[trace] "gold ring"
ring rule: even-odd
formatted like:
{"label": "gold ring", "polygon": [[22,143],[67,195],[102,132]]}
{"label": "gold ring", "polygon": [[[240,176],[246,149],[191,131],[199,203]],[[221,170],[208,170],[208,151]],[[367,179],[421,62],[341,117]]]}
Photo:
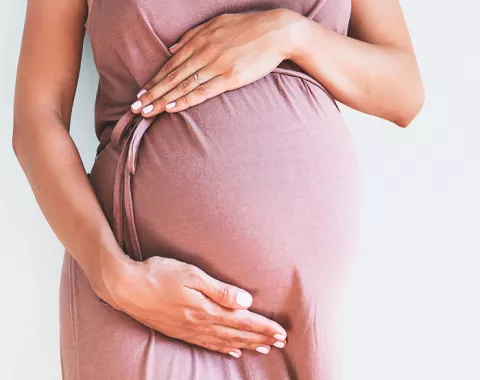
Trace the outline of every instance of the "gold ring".
{"label": "gold ring", "polygon": [[198,84],[202,84],[201,83],[198,77],[198,74],[195,72],[193,75]]}

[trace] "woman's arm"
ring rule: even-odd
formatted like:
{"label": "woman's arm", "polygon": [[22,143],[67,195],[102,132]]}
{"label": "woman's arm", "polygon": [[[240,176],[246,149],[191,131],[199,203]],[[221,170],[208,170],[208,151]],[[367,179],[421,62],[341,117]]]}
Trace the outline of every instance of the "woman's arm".
{"label": "woman's arm", "polygon": [[95,290],[100,293],[105,293],[105,283],[107,274],[115,275],[115,270],[126,257],[120,250],[91,186],[76,147],[69,134],[71,113],[79,72],[84,34],[83,24],[87,13],[87,4],[85,0],[29,0],[27,8],[15,88],[14,109],[13,149],[34,193],[41,210],[60,241],[83,269]]}
{"label": "woman's arm", "polygon": [[173,55],[137,95],[138,99],[132,105],[132,111],[150,117],[162,112],[177,112],[189,108],[221,93],[248,85],[271,72],[282,60],[291,59],[326,87],[336,99],[357,110],[389,120],[402,127],[406,127],[420,110],[423,104],[424,92],[412,46],[398,0],[353,0],[349,36],[337,33],[291,10],[280,8],[262,12],[230,14],[224,14],[211,19],[187,31],[178,42],[169,49]]}
{"label": "woman's arm", "polygon": [[407,127],[423,106],[424,91],[412,44],[398,0],[352,0],[352,10],[348,36],[336,33],[314,21],[304,18],[303,26],[291,41],[293,46],[290,59],[296,63],[326,87],[336,99],[349,106],[362,112],[386,119],[402,127]]}
{"label": "woman's arm", "polygon": [[15,153],[44,215],[60,241],[83,269],[95,293],[114,307],[125,312],[146,325],[171,337],[227,354],[241,355],[241,348],[253,350],[260,346],[270,349],[270,345],[286,338],[286,331],[278,323],[248,310],[252,302],[251,296],[245,291],[235,286],[216,280],[195,266],[175,260],[155,256],[142,262],[132,261],[119,247],[86,174],[80,157],[69,132],[72,107],[78,79],[87,10],[86,0],[28,0],[27,10],[17,75],[14,104],[14,127],[12,141]]}

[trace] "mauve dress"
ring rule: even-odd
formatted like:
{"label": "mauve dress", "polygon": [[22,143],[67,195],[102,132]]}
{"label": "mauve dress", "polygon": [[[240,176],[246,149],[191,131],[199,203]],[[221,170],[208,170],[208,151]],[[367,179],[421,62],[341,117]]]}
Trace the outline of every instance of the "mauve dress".
{"label": "mauve dress", "polygon": [[348,272],[355,255],[359,228],[359,172],[353,142],[334,99],[322,85],[290,61],[285,61],[270,74],[246,86],[224,93],[179,113],[164,113],[152,118],[135,117],[130,108],[142,86],[152,78],[171,55],[168,50],[186,31],[220,14],[289,8],[341,34],[346,34],[351,10],[350,0],[94,0],[85,25],[91,41],[99,79],[95,108],[95,129],[99,142],[96,159],[90,174],[91,184],[120,245],[136,261],[156,255],[174,258],[199,267],[215,278],[250,291],[255,299],[250,310],[278,322],[287,330],[288,341],[284,349],[273,347],[268,355],[245,349],[239,359],[165,336],[105,303],[97,297],[76,261],[65,250],[60,287],[60,339],[62,372],[64,380],[288,380],[340,380],[341,374],[339,312]]}

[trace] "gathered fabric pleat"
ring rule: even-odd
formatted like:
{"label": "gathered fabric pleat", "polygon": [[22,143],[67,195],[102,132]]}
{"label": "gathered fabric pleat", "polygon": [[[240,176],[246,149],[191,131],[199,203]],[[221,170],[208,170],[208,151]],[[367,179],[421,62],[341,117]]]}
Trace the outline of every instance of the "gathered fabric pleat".
{"label": "gathered fabric pleat", "polygon": [[111,141],[121,147],[121,152],[118,160],[114,183],[113,206],[113,230],[117,241],[121,248],[125,250],[125,241],[123,221],[124,221],[124,212],[128,232],[133,251],[133,258],[139,261],[143,261],[141,250],[135,225],[134,208],[131,186],[132,177],[135,173],[136,169],[137,154],[141,139],[145,132],[157,117],[145,118],[128,110],[118,121],[112,131],[111,136]]}

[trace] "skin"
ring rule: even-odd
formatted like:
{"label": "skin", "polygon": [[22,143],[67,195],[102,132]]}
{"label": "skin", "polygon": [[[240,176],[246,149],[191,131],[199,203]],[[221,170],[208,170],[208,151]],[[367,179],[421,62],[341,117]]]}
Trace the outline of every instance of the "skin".
{"label": "skin", "polygon": [[[262,345],[269,353],[272,344],[285,345],[286,330],[277,323],[248,310],[252,299],[244,306],[236,304],[236,296],[245,291],[230,284],[222,283],[196,267],[176,260],[153,256],[142,263],[131,260],[119,247],[87,176],[77,149],[69,133],[72,107],[78,79],[88,6],[86,0],[29,0],[17,72],[14,107],[13,149],[42,211],[57,237],[82,268],[96,294],[113,307],[125,312],[146,325],[169,336],[219,352],[241,355],[242,349],[254,349]],[[167,112],[174,112],[187,108],[217,94],[245,85],[266,75],[283,59],[291,59],[324,84],[338,100],[358,110],[384,118],[404,127],[410,123],[423,104],[423,90],[408,32],[397,0],[352,0],[351,37],[339,35],[293,12],[281,9],[245,15],[223,15],[209,21],[188,32],[172,50],[172,57],[146,87],[147,92],[140,96],[143,108],[152,103],[154,109],[146,117],[165,111],[165,105],[173,100],[177,104]],[[202,84],[194,83],[192,74],[197,71]]]}
{"label": "skin", "polygon": [[[189,108],[221,93],[244,86],[270,73],[282,60],[289,59],[297,64],[326,87],[336,99],[355,109],[390,121],[401,127],[407,127],[423,106],[424,92],[413,48],[398,0],[353,0],[351,19],[348,36],[341,35],[293,11],[282,9],[246,14],[224,14],[208,21],[186,32],[179,42],[169,49],[173,55],[137,95],[138,100],[132,104],[132,111],[146,117],[151,117],[162,112],[177,112]],[[193,77],[194,72],[198,77],[198,81]]]}

